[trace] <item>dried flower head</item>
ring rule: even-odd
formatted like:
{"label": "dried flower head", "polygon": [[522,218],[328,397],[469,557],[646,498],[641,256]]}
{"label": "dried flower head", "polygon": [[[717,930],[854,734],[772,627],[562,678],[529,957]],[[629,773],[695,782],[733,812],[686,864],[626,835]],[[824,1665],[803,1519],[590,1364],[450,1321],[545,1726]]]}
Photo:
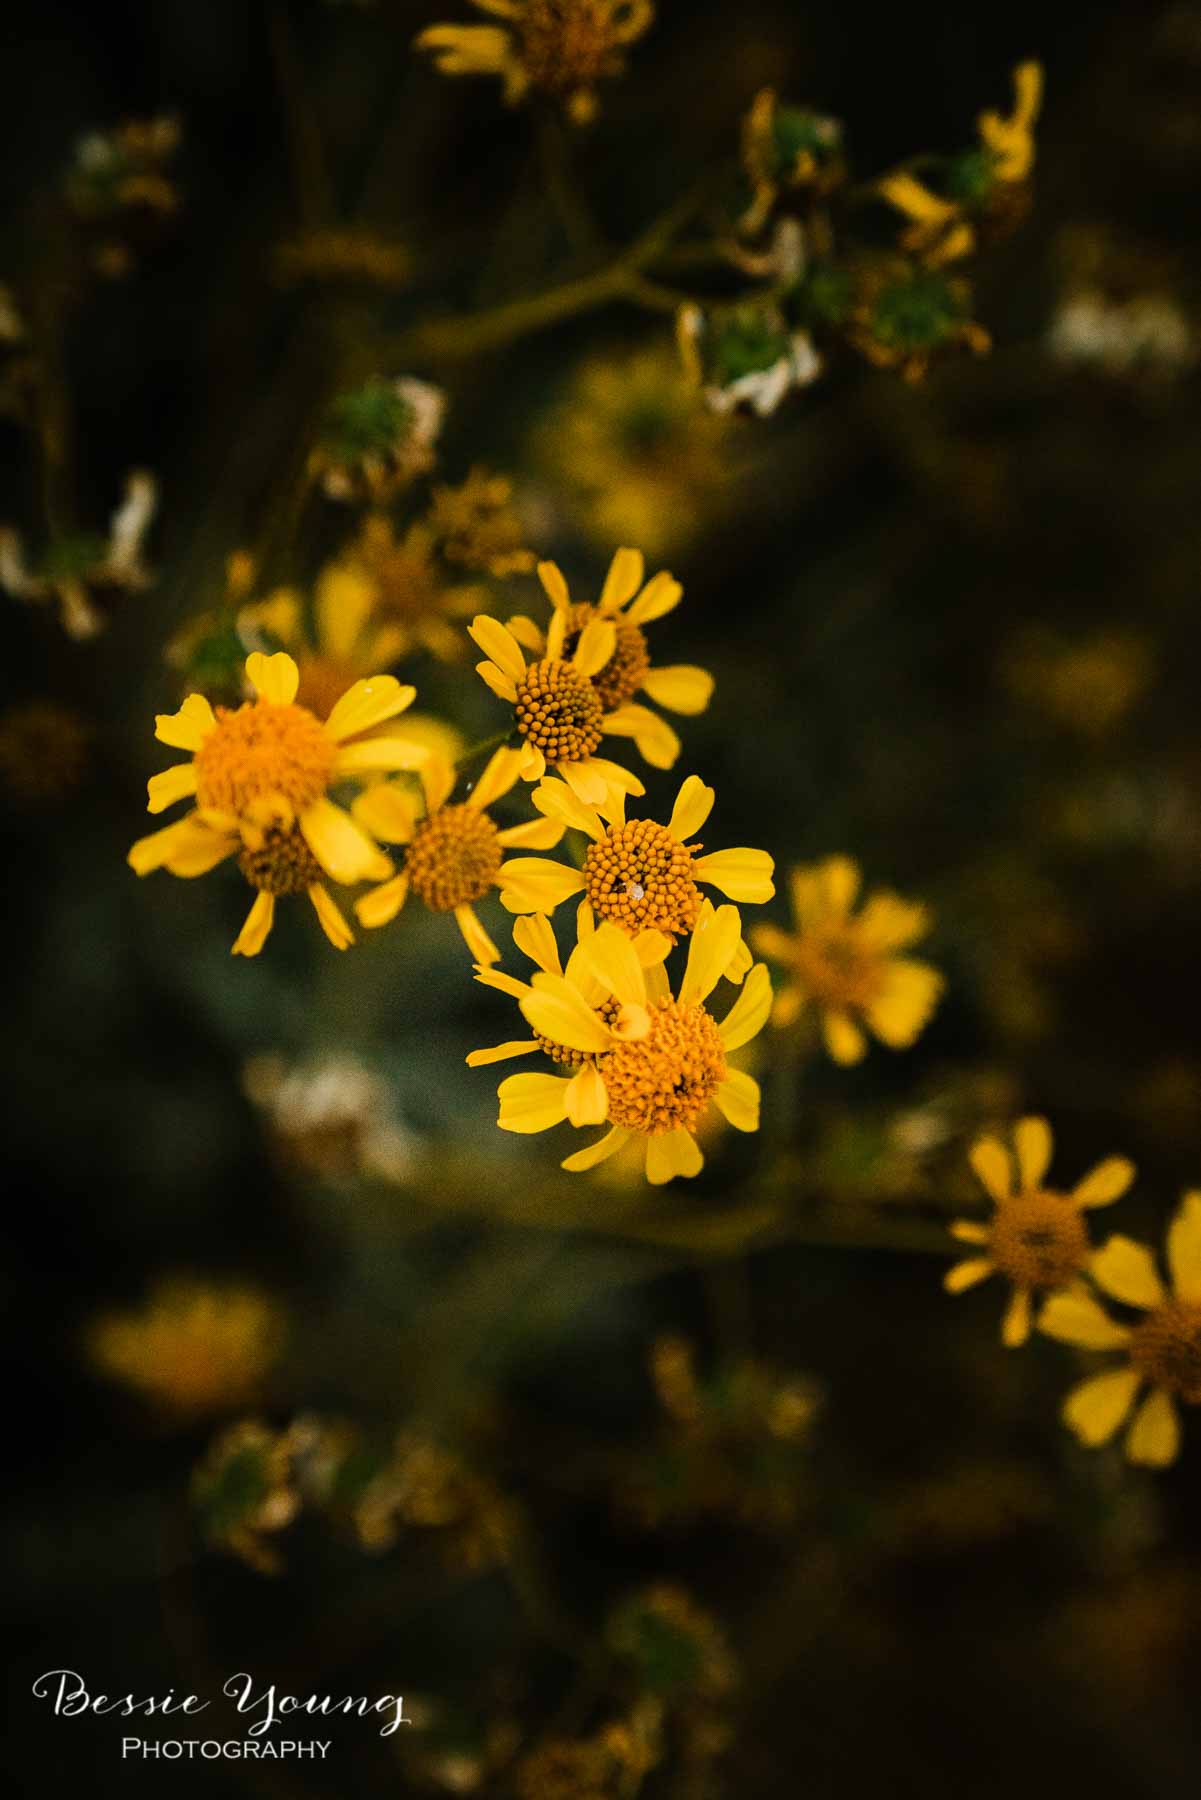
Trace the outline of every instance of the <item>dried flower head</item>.
{"label": "dried flower head", "polygon": [[417,48],[431,52],[440,71],[449,75],[495,75],[502,80],[506,104],[518,104],[532,91],[550,96],[577,124],[589,121],[597,113],[596,85],[623,72],[625,49],[644,34],[654,19],[653,0],[472,0],[479,10],[502,22],[488,25],[438,25],[427,28],[415,40]]}

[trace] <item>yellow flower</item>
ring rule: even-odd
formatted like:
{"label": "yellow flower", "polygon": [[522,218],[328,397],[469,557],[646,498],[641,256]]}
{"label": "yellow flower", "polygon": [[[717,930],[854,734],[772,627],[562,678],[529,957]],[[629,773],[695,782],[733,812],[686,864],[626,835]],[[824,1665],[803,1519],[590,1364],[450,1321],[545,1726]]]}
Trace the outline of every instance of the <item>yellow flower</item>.
{"label": "yellow flower", "polygon": [[428,751],[397,736],[366,738],[362,735],[409,707],[416,691],[385,675],[358,681],[341,697],[324,722],[295,700],[300,675],[293,659],[283,652],[268,657],[256,652],[246,660],[246,677],[258,698],[235,709],[213,709],[203,695],[191,694],[177,713],[156,718],[156,736],[171,747],[192,752],[192,760],[165,770],[149,781],[149,810],[155,814],[190,796],[197,804],[186,817],[136,842],[127,859],[139,877],[161,867],[183,878],[202,875],[236,852],[240,870],[258,894],[233,948],[235,954],[257,955],[271,930],[277,896],[306,892],[329,939],[340,950],[354,940],[347,924],[323,883],[323,874],[342,884],[387,879],[394,867],[366,830],[328,796],[331,787],[343,780],[422,766]]}
{"label": "yellow flower", "polygon": [[741,937],[740,915],[731,904],[715,910],[706,900],[689,944],[687,963],[678,994],[673,996],[662,961],[669,945],[662,933],[644,932],[632,941],[610,923],[584,932],[563,970],[549,922],[540,915],[518,920],[513,939],[540,967],[528,985],[497,971],[478,970],[478,978],[513,995],[535,1036],[469,1055],[472,1066],[540,1051],[576,1072],[569,1076],[535,1073],[510,1076],[499,1086],[500,1128],[520,1133],[540,1132],[566,1120],[578,1127],[608,1123],[611,1129],[592,1146],[565,1159],[562,1166],[572,1172],[591,1169],[635,1137],[644,1143],[646,1178],[653,1184],[699,1173],[704,1161],[694,1131],[712,1104],[738,1129],[749,1132],[759,1128],[759,1087],[752,1077],[729,1066],[726,1055],[754,1038],[769,1017],[771,984],[763,964],[752,967],[730,1012],[719,1025],[703,1003],[736,956]]}
{"label": "yellow flower", "polygon": [[534,805],[552,821],[585,832],[591,840],[581,869],[540,858],[518,858],[506,866],[500,900],[511,912],[552,914],[558,904],[580,892],[594,917],[612,923],[631,938],[646,928],[661,931],[673,941],[695,929],[703,899],[697,882],[706,882],[737,903],[763,903],[774,895],[772,858],[763,850],[737,848],[700,855],[701,845],[687,842],[702,827],[714,804],[715,792],[692,774],[682,784],[667,826],[649,819],[625,820],[625,793],[617,792],[598,808],[586,807],[564,783],[547,779],[533,792]]}
{"label": "yellow flower", "polygon": [[698,403],[697,393],[669,346],[659,344],[624,354],[590,357],[581,364],[537,432],[536,455],[559,491],[567,494],[582,528],[599,544],[635,540],[653,557],[666,557],[686,545],[729,505],[742,464],[740,444],[725,419]]}
{"label": "yellow flower", "polygon": [[486,809],[510,790],[520,776],[521,751],[503,747],[495,752],[464,802],[447,804],[455,783],[455,769],[442,757],[430,756],[419,771],[425,806],[419,809],[410,793],[396,783],[381,782],[357,797],[352,813],[363,827],[384,842],[406,845],[403,871],[356,903],[356,915],[366,928],[380,927],[396,916],[411,891],[435,912],[452,912],[475,961],[486,965],[499,960],[499,953],[474,911],[475,903],[508,878],[502,852],[513,847],[551,848],[559,841],[565,826],[548,817],[501,829],[491,820]]}
{"label": "yellow flower", "polygon": [[476,467],[460,485],[435,485],[426,522],[447,562],[482,570],[497,578],[533,571],[536,559],[534,553],[524,546],[523,525],[512,505],[513,489],[509,478]]}
{"label": "yellow flower", "polygon": [[284,1333],[279,1308],[265,1296],[249,1287],[173,1278],[159,1283],[139,1310],[102,1316],[92,1324],[85,1339],[89,1357],[101,1373],[137,1390],[165,1413],[190,1418],[252,1404],[278,1355]]}
{"label": "yellow flower", "polygon": [[1027,1116],[1013,1128],[1018,1180],[1015,1190],[1010,1154],[998,1140],[987,1136],[977,1141],[970,1152],[971,1165],[997,1208],[989,1225],[960,1219],[949,1227],[957,1240],[977,1247],[979,1253],[952,1266],[943,1282],[948,1292],[959,1293],[998,1272],[1010,1281],[1014,1290],[1002,1326],[1003,1343],[1013,1348],[1024,1343],[1029,1335],[1032,1294],[1068,1287],[1088,1265],[1091,1249],[1083,1213],[1120,1199],[1134,1178],[1135,1168],[1125,1157],[1109,1157],[1096,1166],[1067,1194],[1043,1185],[1053,1151],[1053,1137],[1046,1119]]}
{"label": "yellow flower", "polygon": [[1039,1329],[1060,1341],[1091,1350],[1126,1350],[1128,1365],[1085,1380],[1070,1392],[1062,1408],[1065,1421],[1081,1442],[1093,1448],[1109,1441],[1127,1420],[1143,1387],[1151,1389],[1135,1413],[1125,1440],[1126,1456],[1134,1463],[1154,1467],[1167,1467],[1178,1456],[1180,1430],[1176,1404],[1201,1405],[1201,1192],[1186,1193],[1168,1231],[1166,1248],[1170,1285],[1163,1284],[1150,1249],[1124,1236],[1113,1236],[1091,1259],[1091,1276],[1107,1295],[1145,1315],[1131,1326],[1115,1322],[1082,1285],[1050,1297],[1039,1316]]}
{"label": "yellow flower", "polygon": [[923,937],[930,926],[926,907],[881,889],[869,896],[858,915],[851,914],[861,881],[859,868],[850,858],[834,856],[818,864],[793,868],[790,877],[791,900],[797,929],[793,935],[771,925],[754,926],[750,940],[757,950],[790,972],[776,1002],[774,1022],[782,1026],[793,1023],[808,1004],[820,1011],[825,1045],[832,1058],[843,1065],[861,1061],[867,1047],[863,1025],[891,1049],[907,1048],[914,1042],[932,1014],[944,986],[942,976],[927,963],[894,954]]}
{"label": "yellow flower", "polygon": [[506,104],[517,104],[533,89],[559,100],[575,123],[586,123],[596,113],[595,83],[621,73],[624,67],[623,50],[647,31],[655,15],[652,0],[472,0],[477,9],[503,21],[502,25],[437,25],[422,31],[415,41],[416,47],[431,52],[440,71],[449,75],[495,75],[502,79]]}

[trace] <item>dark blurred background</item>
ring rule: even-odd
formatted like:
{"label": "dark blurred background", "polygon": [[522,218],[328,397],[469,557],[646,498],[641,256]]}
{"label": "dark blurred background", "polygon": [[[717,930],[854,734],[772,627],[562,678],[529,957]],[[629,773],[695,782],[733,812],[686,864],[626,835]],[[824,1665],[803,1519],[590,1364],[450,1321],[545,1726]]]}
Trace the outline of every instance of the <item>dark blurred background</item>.
{"label": "dark blurred background", "polygon": [[[850,1069],[764,1067],[765,1132],[718,1155],[656,1234],[618,1192],[556,1179],[554,1146],[494,1132],[492,1081],[461,1058],[508,1031],[438,922],[415,914],[338,962],[291,916],[253,964],[228,958],[243,901],[233,882],[136,882],[123,861],[157,756],[149,721],[178,691],[163,645],[220,594],[226,554],[253,541],[330,382],[390,366],[389,343],[417,317],[486,304],[543,281],[554,242],[531,166],[529,115],[501,110],[494,83],[446,81],[408,48],[413,32],[462,6],[10,1],[3,26],[3,281],[37,260],[72,146],[83,133],[168,110],[182,118],[179,219],[128,280],[96,283],[72,312],[63,355],[75,412],[74,507],[101,530],[129,468],[153,469],[162,487],[150,592],[125,598],[103,639],[71,644],[46,610],[4,600],[3,706],[51,696],[86,720],[91,750],[80,783],[53,801],[7,793],[9,1251],[5,1263],[17,1726],[6,1746],[10,1791],[348,1796],[456,1791],[412,1745],[352,1721],[325,1765],[122,1764],[116,1722],[49,1721],[27,1691],[43,1668],[74,1667],[107,1691],[214,1690],[239,1668],[303,1694],[395,1691],[537,1734],[594,1724],[562,1646],[505,1568],[448,1569],[414,1528],[383,1554],[302,1519],[270,1577],[204,1544],[188,1505],[189,1478],[216,1424],[164,1429],[87,1365],[87,1323],[175,1270],[258,1284],[290,1319],[287,1345],[257,1414],[279,1426],[309,1410],[382,1434],[410,1424],[464,1450],[520,1511],[556,1616],[588,1643],[625,1590],[670,1577],[721,1622],[741,1671],[729,1743],[693,1789],[667,1767],[647,1778],[650,1795],[1054,1794],[1069,1781],[1116,1800],[1174,1789],[1196,1769],[1201,1628],[1196,1419],[1176,1469],[1156,1478],[1075,1447],[1056,1417],[1073,1359],[1049,1343],[1002,1351],[995,1286],[951,1302],[940,1293],[945,1218],[971,1199],[963,1157],[978,1128],[1029,1107],[1053,1120],[1063,1181],[1117,1150],[1140,1166],[1118,1227],[1157,1240],[1182,1187],[1201,1181],[1195,965],[1201,862],[1196,612],[1200,558],[1196,216],[1201,183],[1201,5],[847,6],[665,4],[581,145],[583,182],[614,241],[628,239],[720,152],[763,83],[841,116],[863,177],[913,151],[969,144],[979,107],[1006,105],[1013,63],[1037,55],[1048,71],[1032,216],[981,268],[976,312],[996,338],[992,358],[949,363],[918,388],[849,366],[769,420],[737,423],[730,472],[665,556],[686,587],[662,656],[715,668],[715,704],[685,728],[685,762],[718,788],[713,840],[765,845],[782,865],[841,851],[933,908],[948,997],[915,1050]],[[750,1360],[814,1382],[823,1399],[779,1518],[636,1519],[615,1500],[628,1462],[661,1424],[647,1358],[662,1333],[684,1334],[709,1371]],[[511,473],[573,580],[596,582],[618,535],[590,529],[544,439],[580,362],[665,342],[665,322],[616,307],[470,360],[411,368],[449,391],[441,464],[457,480],[478,460]],[[390,1178],[323,1180],[289,1162],[244,1090],[247,1059],[350,1051],[379,1073],[399,1147]],[[333,176],[321,205],[404,245],[414,273],[404,290],[332,307],[277,278],[276,248],[315,221],[279,75],[300,65]],[[1062,310],[1080,283],[1171,300],[1175,349],[1104,358],[1071,346]],[[4,517],[39,539],[37,482],[22,432],[0,421]],[[468,675],[420,669],[421,699],[482,737],[495,715]]]}

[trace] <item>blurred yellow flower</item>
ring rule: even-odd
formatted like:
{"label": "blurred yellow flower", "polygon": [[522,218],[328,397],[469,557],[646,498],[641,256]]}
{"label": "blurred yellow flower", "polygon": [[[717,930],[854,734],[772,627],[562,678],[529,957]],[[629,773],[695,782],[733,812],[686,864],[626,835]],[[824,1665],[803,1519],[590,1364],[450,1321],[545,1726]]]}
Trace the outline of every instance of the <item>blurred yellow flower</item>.
{"label": "blurred yellow flower", "polygon": [[654,19],[653,0],[471,0],[479,10],[503,22],[495,25],[435,25],[419,33],[415,47],[431,52],[440,71],[449,75],[495,75],[503,81],[505,103],[517,104],[534,89],[559,101],[577,124],[589,121],[597,110],[595,87],[599,80],[619,75],[624,67],[624,49],[644,34]]}
{"label": "blurred yellow flower", "polygon": [[774,1008],[774,1024],[788,1026],[810,1005],[819,1010],[826,1049],[835,1061],[848,1065],[862,1060],[867,1048],[864,1026],[891,1049],[910,1047],[929,1020],[944,987],[943,977],[927,963],[896,955],[925,935],[929,928],[927,908],[883,889],[871,894],[857,915],[852,913],[862,877],[855,861],[836,855],[820,863],[793,868],[788,879],[796,929],[792,935],[769,923],[753,927],[750,941],[759,952],[789,972]]}
{"label": "blurred yellow flower", "polygon": [[1085,735],[1100,736],[1119,725],[1144,696],[1154,676],[1154,655],[1145,637],[1127,631],[1103,631],[1074,642],[1037,629],[1021,636],[1005,656],[1002,673],[1011,692],[1018,698],[1033,705],[1055,721]]}
{"label": "blurred yellow flower", "polygon": [[249,1286],[169,1277],[156,1285],[143,1306],[134,1311],[104,1315],[93,1322],[85,1335],[89,1359],[102,1374],[135,1390],[164,1414],[187,1419],[246,1406],[256,1399],[280,1352],[284,1333],[283,1314],[271,1299]]}
{"label": "blurred yellow flower", "polygon": [[956,1239],[977,1248],[978,1253],[952,1266],[943,1282],[948,1292],[958,1293],[999,1272],[1014,1288],[1002,1325],[1002,1341],[1009,1347],[1021,1346],[1029,1335],[1032,1297],[1034,1293],[1066,1288],[1088,1267],[1091,1249],[1083,1213],[1119,1200],[1134,1179],[1134,1165],[1117,1155],[1099,1163],[1067,1194],[1044,1185],[1053,1150],[1053,1134],[1045,1118],[1027,1117],[1018,1121],[1013,1131],[1017,1170],[1016,1188],[1010,1154],[996,1138],[982,1137],[969,1152],[972,1166],[996,1206],[989,1224],[960,1220],[949,1227]]}
{"label": "blurred yellow flower", "polygon": [[479,979],[513,994],[535,1037],[471,1055],[474,1065],[539,1051],[577,1070],[571,1077],[536,1073],[510,1076],[499,1087],[499,1127],[527,1135],[567,1121],[578,1127],[608,1123],[610,1130],[592,1146],[565,1159],[562,1166],[572,1172],[591,1169],[636,1136],[644,1145],[646,1177],[653,1184],[699,1173],[704,1161],[693,1131],[712,1103],[737,1130],[758,1130],[760,1088],[751,1076],[729,1067],[726,1056],[758,1034],[770,1013],[771,989],[765,966],[752,967],[731,1010],[719,1025],[704,1003],[737,954],[742,932],[737,908],[703,903],[678,994],[673,996],[661,961],[669,945],[661,933],[645,932],[634,942],[608,922],[582,935],[564,971],[548,923],[541,915],[518,921],[513,937],[541,966],[528,986],[496,971],[478,971]]}
{"label": "blurred yellow flower", "polygon": [[1091,1277],[1109,1297],[1144,1314],[1132,1326],[1115,1322],[1082,1284],[1050,1297],[1039,1316],[1039,1329],[1053,1338],[1088,1350],[1126,1350],[1128,1365],[1088,1379],[1072,1390],[1062,1407],[1064,1420],[1082,1443],[1094,1448],[1109,1441],[1127,1420],[1142,1389],[1151,1390],[1135,1412],[1124,1443],[1130,1462],[1164,1468],[1177,1458],[1180,1436],[1177,1403],[1201,1405],[1201,1192],[1186,1193],[1167,1233],[1166,1253],[1170,1284],[1163,1283],[1150,1248],[1123,1236],[1114,1236],[1091,1258]]}
{"label": "blurred yellow flower", "polygon": [[350,928],[322,882],[324,874],[342,884],[389,878],[394,866],[362,826],[330,798],[329,789],[342,781],[422,766],[428,751],[400,737],[362,735],[407,709],[416,693],[387,674],[355,682],[323,721],[296,700],[300,674],[293,658],[282,652],[269,657],[256,652],[247,659],[245,672],[256,698],[235,709],[213,708],[203,696],[191,694],[176,714],[156,717],[156,737],[169,746],[192,752],[192,759],[150,778],[149,811],[158,813],[182,799],[194,797],[196,804],[186,817],[134,843],[127,859],[139,877],[161,867],[183,878],[203,875],[233,854],[257,896],[233,947],[234,954],[257,955],[271,930],[277,896],[307,893],[328,938],[340,950],[354,941]]}
{"label": "blurred yellow flower", "polygon": [[535,567],[535,554],[524,546],[524,528],[513,506],[513,484],[507,477],[476,467],[460,485],[434,485],[427,520],[428,527],[446,561],[502,578],[515,573],[528,573]]}
{"label": "blurred yellow flower", "polygon": [[459,659],[466,649],[457,624],[487,603],[487,589],[480,584],[450,581],[437,556],[439,529],[432,520],[410,524],[399,537],[392,521],[380,513],[365,517],[359,532],[330,570],[366,583],[371,596],[371,617],[376,627],[394,634],[396,658],[422,648],[445,662]]}
{"label": "blurred yellow flower", "polygon": [[448,804],[457,777],[453,765],[432,755],[419,770],[424,806],[400,783],[382,782],[368,789],[352,804],[353,815],[366,830],[386,843],[406,845],[402,872],[355,903],[359,922],[368,928],[381,926],[396,916],[411,891],[435,912],[452,912],[475,961],[488,965],[501,956],[476,915],[475,904],[508,878],[503,851],[518,847],[551,848],[559,841],[565,826],[553,818],[540,818],[502,829],[493,822],[486,809],[510,790],[520,777],[521,752],[504,746],[495,752],[464,801]]}
{"label": "blurred yellow flower", "polygon": [[681,786],[668,825],[648,819],[625,820],[625,794],[618,792],[597,809],[582,804],[565,783],[546,779],[533,794],[534,805],[550,819],[587,834],[591,840],[581,868],[539,858],[518,858],[505,867],[501,903],[514,913],[539,912],[550,915],[560,903],[580,892],[594,917],[613,923],[631,938],[646,928],[661,931],[673,940],[694,930],[703,900],[698,881],[712,886],[737,903],[763,903],[774,895],[772,858],[764,851],[746,848],[729,849],[701,855],[702,845],[686,842],[702,828],[714,804],[715,792],[691,774]]}
{"label": "blurred yellow flower", "polygon": [[583,529],[599,544],[636,541],[653,557],[666,556],[687,545],[730,504],[741,467],[729,422],[699,403],[698,392],[668,345],[660,344],[630,353],[592,357],[582,363],[537,433],[538,461],[552,474],[557,491],[568,490]]}

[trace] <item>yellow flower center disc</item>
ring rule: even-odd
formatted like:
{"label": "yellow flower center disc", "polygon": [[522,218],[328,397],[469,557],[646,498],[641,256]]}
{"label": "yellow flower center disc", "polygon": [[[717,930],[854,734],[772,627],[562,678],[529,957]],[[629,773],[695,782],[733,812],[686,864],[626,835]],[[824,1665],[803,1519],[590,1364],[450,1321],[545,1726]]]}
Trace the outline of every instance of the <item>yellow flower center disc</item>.
{"label": "yellow flower center disc", "polygon": [[589,845],[583,868],[587,897],[599,917],[613,923],[632,936],[644,928],[655,928],[675,936],[690,933],[696,922],[702,898],[693,876],[692,849],[681,844],[666,827],[650,820],[635,820],[609,829],[604,838]]}
{"label": "yellow flower center disc", "polygon": [[1063,1285],[1087,1265],[1090,1244],[1079,1207],[1067,1196],[1047,1189],[1017,1195],[999,1204],[991,1230],[989,1252],[997,1266],[1017,1286],[1032,1288],[1055,1288]]}
{"label": "yellow flower center disc", "polygon": [[497,829],[486,813],[463,803],[441,807],[418,826],[406,853],[405,866],[412,889],[431,910],[443,912],[480,900],[487,892],[501,866],[502,854]]}
{"label": "yellow flower center disc", "polygon": [[1177,1394],[1188,1404],[1201,1404],[1201,1303],[1172,1301],[1151,1313],[1135,1328],[1131,1349],[1132,1363],[1155,1385]]}
{"label": "yellow flower center disc", "polygon": [[682,1127],[690,1129],[704,1111],[727,1071],[725,1054],[715,1021],[704,1008],[664,997],[651,1011],[651,1030],[645,1039],[618,1044],[600,1065],[609,1097],[609,1116],[611,1123],[645,1135],[658,1135]]}
{"label": "yellow flower center disc", "polygon": [[515,713],[518,730],[528,743],[540,750],[550,765],[586,760],[595,753],[602,740],[603,705],[594,686],[568,662],[550,658],[530,665],[517,690]]}
{"label": "yellow flower center disc", "polygon": [[314,803],[327,790],[337,748],[316,717],[304,707],[258,700],[234,710],[217,709],[217,725],[204,739],[195,755],[198,805],[243,815],[259,800],[281,795],[298,813]]}

